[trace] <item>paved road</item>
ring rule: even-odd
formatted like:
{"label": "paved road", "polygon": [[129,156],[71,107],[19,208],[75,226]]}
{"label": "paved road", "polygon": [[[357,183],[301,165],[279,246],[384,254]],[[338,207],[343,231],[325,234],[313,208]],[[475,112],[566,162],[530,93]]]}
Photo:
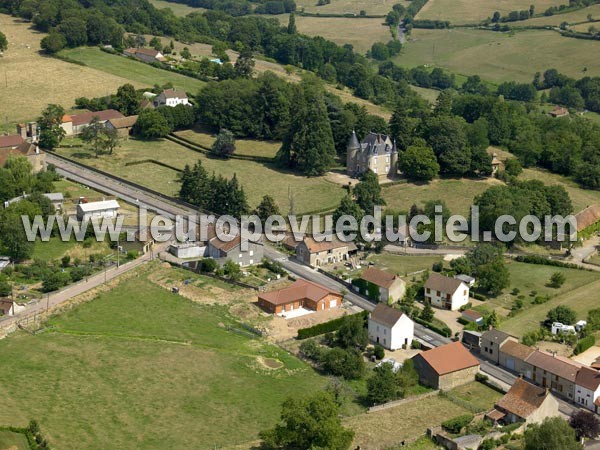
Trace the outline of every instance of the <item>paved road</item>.
{"label": "paved road", "polygon": [[153,195],[145,191],[138,189],[132,185],[120,182],[100,174],[90,169],[83,168],[57,157],[54,155],[47,153],[46,158],[47,163],[55,166],[58,174],[71,180],[101,191],[118,197],[132,204],[146,207],[149,210],[173,219],[178,215],[197,214],[197,211],[174,202],[170,202],[159,196]]}

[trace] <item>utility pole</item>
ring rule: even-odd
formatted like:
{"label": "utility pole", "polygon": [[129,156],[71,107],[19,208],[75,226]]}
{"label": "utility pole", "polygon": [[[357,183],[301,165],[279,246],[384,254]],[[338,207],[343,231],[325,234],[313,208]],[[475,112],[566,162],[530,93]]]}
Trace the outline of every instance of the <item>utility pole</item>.
{"label": "utility pole", "polygon": [[47,313],[48,313],[49,307],[49,301],[50,293],[48,293],[47,296],[46,312]]}

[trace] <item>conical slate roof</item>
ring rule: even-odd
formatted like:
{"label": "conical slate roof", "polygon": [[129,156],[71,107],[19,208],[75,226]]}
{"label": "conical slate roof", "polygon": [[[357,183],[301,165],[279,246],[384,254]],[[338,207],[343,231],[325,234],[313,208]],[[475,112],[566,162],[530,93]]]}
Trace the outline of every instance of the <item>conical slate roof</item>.
{"label": "conical slate roof", "polygon": [[350,139],[348,144],[348,148],[360,148],[360,145],[355,132],[353,129],[352,135]]}

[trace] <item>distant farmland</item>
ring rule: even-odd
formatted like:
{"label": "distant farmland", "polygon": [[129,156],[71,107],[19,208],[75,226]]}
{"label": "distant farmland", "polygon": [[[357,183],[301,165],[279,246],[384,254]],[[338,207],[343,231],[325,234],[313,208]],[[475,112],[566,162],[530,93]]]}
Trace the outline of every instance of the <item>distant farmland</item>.
{"label": "distant farmland", "polygon": [[425,65],[444,68],[454,72],[466,75],[478,74],[484,79],[497,83],[510,80],[522,82],[531,82],[536,71],[542,72],[549,68],[556,68],[561,72],[576,78],[600,75],[600,59],[589,57],[600,52],[600,42],[562,37],[558,32],[543,30],[532,30],[522,31],[512,34],[470,29],[431,30],[415,29],[412,33],[411,41],[405,45],[401,54],[394,61],[403,66],[410,67]]}

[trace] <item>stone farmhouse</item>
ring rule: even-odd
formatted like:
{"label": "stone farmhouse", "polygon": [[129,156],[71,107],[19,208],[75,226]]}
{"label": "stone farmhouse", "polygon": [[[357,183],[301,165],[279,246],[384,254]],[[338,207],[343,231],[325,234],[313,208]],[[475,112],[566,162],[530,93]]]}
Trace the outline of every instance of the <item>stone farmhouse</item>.
{"label": "stone farmhouse", "polygon": [[133,127],[137,121],[138,116],[135,115],[125,117],[109,119],[105,125],[107,129],[113,129],[117,130],[118,136],[122,138],[127,138],[131,135]]}
{"label": "stone farmhouse", "polygon": [[305,237],[296,247],[296,256],[298,260],[307,265],[317,267],[328,264],[333,264],[349,260],[351,255],[357,252],[357,246],[352,242],[346,242],[340,241],[334,234],[331,239],[318,242],[312,237]]}
{"label": "stone farmhouse", "polygon": [[559,401],[552,395],[548,389],[536,386],[518,377],[505,396],[500,399],[493,410],[487,413],[485,417],[494,423],[501,423],[506,425],[514,423],[535,424],[541,423],[544,419],[554,417],[560,417]]}
{"label": "stone farmhouse", "polygon": [[342,305],[343,298],[342,294],[316,283],[302,279],[298,279],[289,286],[278,290],[263,293],[258,295],[258,303],[260,307],[271,313],[283,316],[295,316],[294,312],[301,314],[310,311],[319,311],[339,307]]}
{"label": "stone farmhouse", "polygon": [[510,339],[514,342],[518,342],[518,339],[506,333],[496,329],[492,329],[485,332],[481,337],[480,350],[481,356],[497,364],[499,363],[500,357],[500,347]]}
{"label": "stone farmhouse", "polygon": [[440,308],[454,311],[458,310],[469,302],[469,286],[459,279],[444,276],[436,272],[432,272],[424,286],[425,290],[425,298],[434,306]]}
{"label": "stone farmhouse", "polygon": [[372,267],[368,267],[359,278],[375,286],[379,289],[379,296],[378,301],[386,303],[390,302],[393,303],[399,301],[404,295],[406,288],[405,283],[399,276]]}
{"label": "stone farmhouse", "polygon": [[124,56],[132,57],[141,61],[148,63],[159,63],[164,62],[167,60],[161,52],[154,49],[148,48],[128,48],[123,51]]}
{"label": "stone farmhouse", "polygon": [[80,134],[90,123],[96,117],[100,123],[104,124],[111,119],[124,118],[125,116],[118,111],[111,109],[92,112],[88,112],[72,115],[63,115],[61,126],[64,129],[66,136],[71,136]]}
{"label": "stone farmhouse", "polygon": [[189,100],[187,95],[184,91],[173,89],[164,89],[161,93],[154,97],[153,104],[155,107],[164,106],[174,107],[178,105],[190,105]]}
{"label": "stone farmhouse", "polygon": [[408,316],[398,309],[390,307],[380,302],[369,315],[368,324],[368,334],[371,342],[382,345],[383,347],[392,351],[402,348],[409,348],[414,338],[414,323]]}
{"label": "stone farmhouse", "polygon": [[437,389],[444,390],[449,390],[475,380],[475,375],[479,372],[480,364],[478,360],[459,342],[453,342],[448,344],[426,351],[416,355],[412,358],[416,369],[419,375],[419,382],[424,385]]}
{"label": "stone farmhouse", "polygon": [[37,173],[46,170],[46,155],[36,144],[24,141],[19,136],[15,136],[20,139],[21,143],[15,146],[0,148],[0,167],[4,166],[10,156],[24,157],[28,160],[32,167],[32,172]]}
{"label": "stone farmhouse", "polygon": [[228,260],[230,260],[242,267],[245,267],[260,263],[263,257],[264,249],[263,244],[258,241],[247,241],[248,246],[247,250],[242,250],[241,243],[241,237],[238,235],[229,241],[222,240],[216,236],[209,240],[207,248],[208,256],[214,258],[221,264]]}
{"label": "stone farmhouse", "polygon": [[397,174],[398,152],[395,142],[392,142],[389,136],[374,133],[370,132],[360,143],[354,131],[353,131],[347,150],[347,159],[346,166],[347,174],[354,177],[360,177],[368,170],[370,170],[380,177],[393,177]]}

